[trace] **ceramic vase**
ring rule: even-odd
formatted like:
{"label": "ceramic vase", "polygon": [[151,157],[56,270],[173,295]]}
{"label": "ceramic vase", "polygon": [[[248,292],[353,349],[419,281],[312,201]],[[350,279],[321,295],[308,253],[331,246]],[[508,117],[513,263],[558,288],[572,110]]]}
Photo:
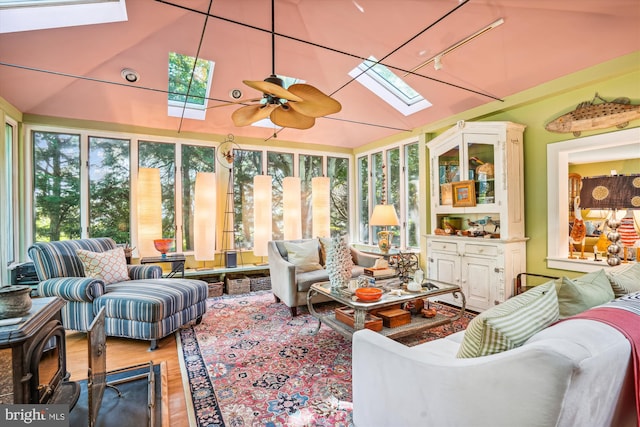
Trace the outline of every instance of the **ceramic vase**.
{"label": "ceramic vase", "polygon": [[347,287],[351,278],[353,263],[351,255],[351,252],[345,239],[340,237],[334,237],[332,240],[331,247],[327,255],[326,268],[331,286],[332,290],[338,290]]}

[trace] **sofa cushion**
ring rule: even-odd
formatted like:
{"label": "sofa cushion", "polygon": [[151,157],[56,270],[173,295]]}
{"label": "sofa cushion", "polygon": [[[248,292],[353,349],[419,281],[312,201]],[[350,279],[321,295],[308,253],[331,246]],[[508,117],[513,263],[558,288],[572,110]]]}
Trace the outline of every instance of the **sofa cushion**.
{"label": "sofa cushion", "polygon": [[319,258],[318,242],[316,239],[297,243],[285,241],[284,245],[287,251],[288,261],[296,266],[296,273],[302,273],[322,269]]}
{"label": "sofa cushion", "polygon": [[465,332],[463,340],[457,355],[458,358],[470,358],[494,354],[520,346],[533,335],[559,319],[558,301],[553,282],[548,282],[510,299],[481,313],[470,322]]}
{"label": "sofa cushion", "polygon": [[619,297],[631,293],[640,291],[640,263],[630,263],[619,267],[606,273],[611,285],[615,297]]}
{"label": "sofa cushion", "polygon": [[105,284],[115,283],[130,280],[125,256],[123,248],[120,247],[102,252],[94,252],[82,249],[77,249],[76,253],[82,262],[85,275],[85,277],[97,278],[103,280]]}
{"label": "sofa cushion", "polygon": [[614,294],[609,280],[603,268],[594,272],[588,273],[573,279],[563,277],[556,281],[556,289],[558,297],[559,309],[561,319],[580,313],[598,305],[608,302],[614,298]]}

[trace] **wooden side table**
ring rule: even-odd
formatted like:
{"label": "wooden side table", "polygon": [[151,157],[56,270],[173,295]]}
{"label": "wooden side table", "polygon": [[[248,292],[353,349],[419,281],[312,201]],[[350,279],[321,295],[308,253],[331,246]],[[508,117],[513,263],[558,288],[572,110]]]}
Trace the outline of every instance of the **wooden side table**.
{"label": "wooden side table", "polygon": [[184,254],[177,254],[173,255],[168,255],[165,257],[158,256],[156,257],[145,257],[140,259],[140,264],[163,263],[167,262],[171,263],[171,270],[166,277],[175,277],[176,273],[181,273],[181,277],[184,278],[185,276],[185,263],[186,259]]}

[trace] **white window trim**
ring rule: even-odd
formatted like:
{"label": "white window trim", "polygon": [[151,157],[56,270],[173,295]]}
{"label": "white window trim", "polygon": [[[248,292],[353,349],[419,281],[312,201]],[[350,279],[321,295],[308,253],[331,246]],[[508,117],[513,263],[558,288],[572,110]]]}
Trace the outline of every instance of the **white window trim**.
{"label": "white window trim", "polygon": [[64,5],[48,4],[41,6],[30,6],[7,8],[0,8],[0,33],[7,33],[65,27],[119,22],[128,20],[125,0],[103,0],[89,2],[85,4],[68,4]]}
{"label": "white window trim", "polygon": [[603,157],[607,151],[623,149],[627,156],[618,158],[628,158],[628,153],[640,153],[640,127],[625,130],[617,131],[549,144],[547,146],[547,193],[548,205],[547,228],[547,264],[548,268],[585,272],[595,271],[604,267],[608,267],[606,263],[587,260],[576,260],[568,259],[568,240],[569,232],[568,217],[568,187],[567,182],[569,170],[569,163],[579,158],[582,163],[589,158],[594,162],[612,160]]}

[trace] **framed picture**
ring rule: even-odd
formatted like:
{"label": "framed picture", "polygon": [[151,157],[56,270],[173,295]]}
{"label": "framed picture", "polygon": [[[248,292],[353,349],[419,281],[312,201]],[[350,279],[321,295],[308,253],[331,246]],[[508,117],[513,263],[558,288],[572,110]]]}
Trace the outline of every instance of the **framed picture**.
{"label": "framed picture", "polygon": [[476,205],[475,190],[475,182],[472,180],[457,182],[452,183],[453,201],[453,207],[472,207]]}
{"label": "framed picture", "polygon": [[441,184],[440,187],[441,201],[441,205],[452,205],[452,185],[451,183],[447,183],[445,184]]}

